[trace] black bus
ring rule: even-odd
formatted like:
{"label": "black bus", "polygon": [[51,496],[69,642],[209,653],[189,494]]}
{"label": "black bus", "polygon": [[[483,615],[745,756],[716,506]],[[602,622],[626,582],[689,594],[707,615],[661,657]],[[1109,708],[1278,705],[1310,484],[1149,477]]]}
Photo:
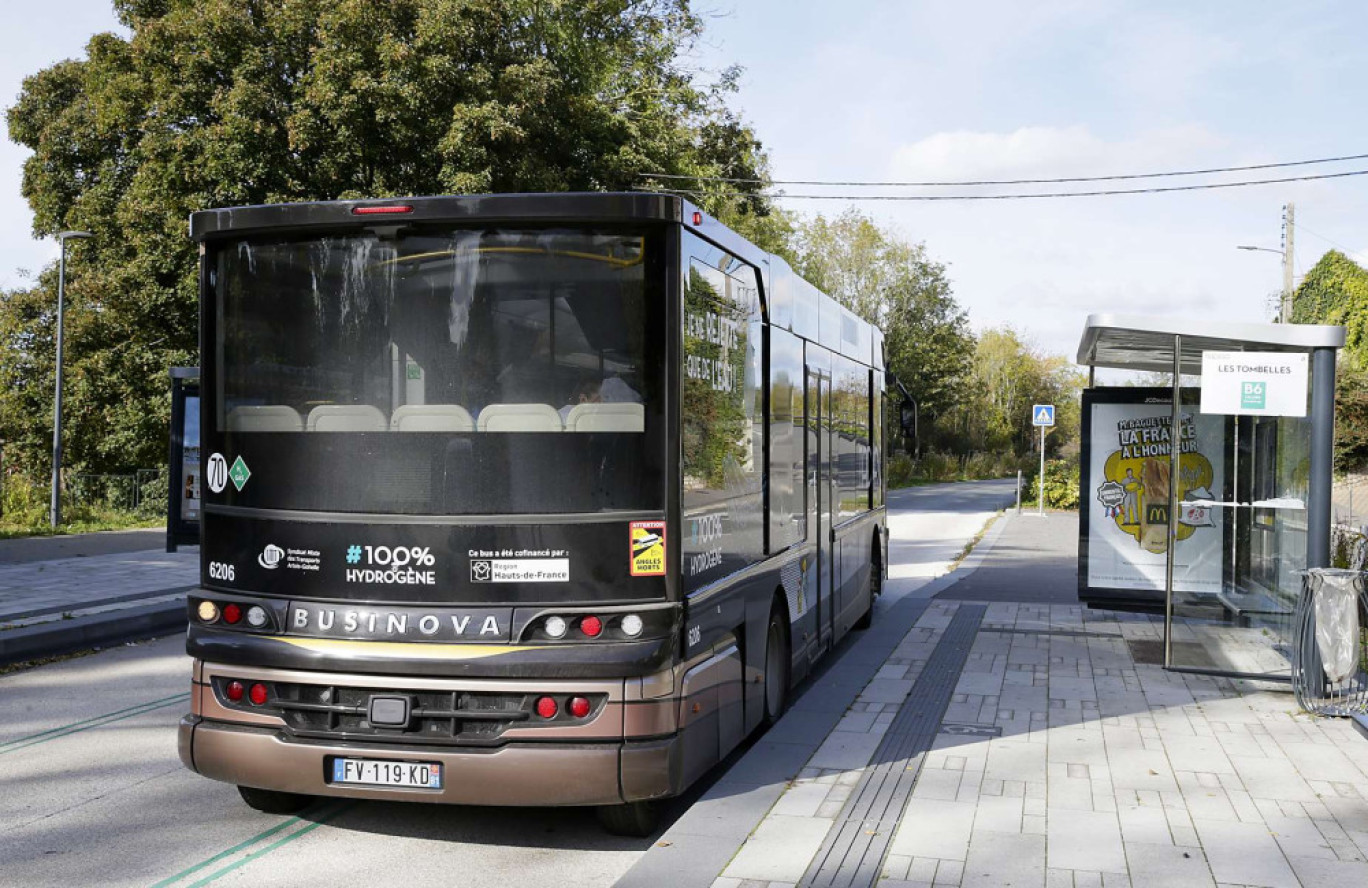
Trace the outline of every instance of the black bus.
{"label": "black bus", "polygon": [[244,207],[194,213],[189,227],[201,250],[202,588],[190,595],[187,649],[194,660],[192,710],[180,723],[180,757],[193,771],[237,785],[249,806],[284,813],[323,795],[468,804],[597,806],[610,830],[642,834],[653,828],[651,801],[678,794],[752,731],[782,714],[790,686],[850,629],[869,620],[886,562],[881,396],[884,382],[882,334],[803,281],[784,264],[678,198],[655,194],[542,194],[438,197]]}

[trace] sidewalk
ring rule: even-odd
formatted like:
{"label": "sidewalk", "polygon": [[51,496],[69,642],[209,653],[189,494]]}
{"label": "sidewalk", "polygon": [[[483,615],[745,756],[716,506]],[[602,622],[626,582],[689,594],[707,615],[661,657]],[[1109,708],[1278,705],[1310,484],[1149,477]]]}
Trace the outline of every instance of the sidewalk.
{"label": "sidewalk", "polygon": [[85,534],[30,540],[7,540],[0,544],[0,665],[167,634],[184,625],[184,593],[198,582],[198,547],[184,547],[174,554],[164,552],[165,531]]}
{"label": "sidewalk", "polygon": [[1347,721],[1300,715],[1287,687],[1177,674],[1134,662],[1130,642],[1162,638],[1162,623],[1147,616],[1083,610],[1076,602],[1072,567],[1077,537],[1076,515],[1009,516],[999,520],[961,570],[895,600],[883,601],[871,629],[806,690],[790,712],[678,820],[618,884],[776,888],[780,886],[1099,886],[1227,886],[1368,885],[1368,745]]}

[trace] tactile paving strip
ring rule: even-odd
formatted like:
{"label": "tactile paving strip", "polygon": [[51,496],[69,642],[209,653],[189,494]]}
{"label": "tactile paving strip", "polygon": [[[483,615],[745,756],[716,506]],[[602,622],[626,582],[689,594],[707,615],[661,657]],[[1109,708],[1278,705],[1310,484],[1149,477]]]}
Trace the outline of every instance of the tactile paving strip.
{"label": "tactile paving strip", "polygon": [[963,605],[957,610],[897,714],[856,787],[826,837],[821,848],[799,885],[810,888],[862,888],[876,884],[892,835],[922,767],[925,753],[931,748],[987,608],[980,605]]}

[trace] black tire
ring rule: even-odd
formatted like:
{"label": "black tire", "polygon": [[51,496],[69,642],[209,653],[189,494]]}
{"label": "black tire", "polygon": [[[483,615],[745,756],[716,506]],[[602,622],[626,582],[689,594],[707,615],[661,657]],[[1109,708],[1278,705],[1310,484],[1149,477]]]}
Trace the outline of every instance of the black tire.
{"label": "black tire", "polygon": [[874,600],[881,591],[882,581],[882,570],[877,543],[876,544],[870,566],[870,572],[866,584],[869,603],[868,608],[860,618],[854,623],[852,628],[856,630],[866,630],[872,626]]}
{"label": "black tire", "polygon": [[789,698],[789,688],[791,673],[791,656],[788,627],[777,602],[771,613],[767,630],[765,658],[763,726],[767,728],[777,722],[787,709]]}
{"label": "black tire", "polygon": [[864,612],[852,625],[853,630],[868,630],[872,625],[873,611],[875,595],[874,590],[874,573],[878,568],[878,564],[872,564],[865,586],[868,603]]}
{"label": "black tire", "polygon": [[269,814],[293,814],[303,809],[313,802],[313,796],[268,790],[238,785],[238,790],[244,802],[250,807],[258,811]]}
{"label": "black tire", "polygon": [[599,807],[596,813],[601,826],[610,834],[627,837],[644,838],[653,834],[659,825],[659,808],[657,804],[649,801],[640,801],[618,805]]}

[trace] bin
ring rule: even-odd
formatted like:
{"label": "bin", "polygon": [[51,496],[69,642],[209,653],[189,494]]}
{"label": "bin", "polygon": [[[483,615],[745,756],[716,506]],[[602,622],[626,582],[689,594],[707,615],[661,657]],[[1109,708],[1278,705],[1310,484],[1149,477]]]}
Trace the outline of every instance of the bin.
{"label": "bin", "polygon": [[1363,634],[1368,624],[1367,573],[1354,570],[1326,568],[1315,568],[1305,571],[1302,592],[1296,608],[1291,670],[1292,684],[1298,704],[1308,712],[1329,716],[1350,716],[1368,712],[1368,650]]}

